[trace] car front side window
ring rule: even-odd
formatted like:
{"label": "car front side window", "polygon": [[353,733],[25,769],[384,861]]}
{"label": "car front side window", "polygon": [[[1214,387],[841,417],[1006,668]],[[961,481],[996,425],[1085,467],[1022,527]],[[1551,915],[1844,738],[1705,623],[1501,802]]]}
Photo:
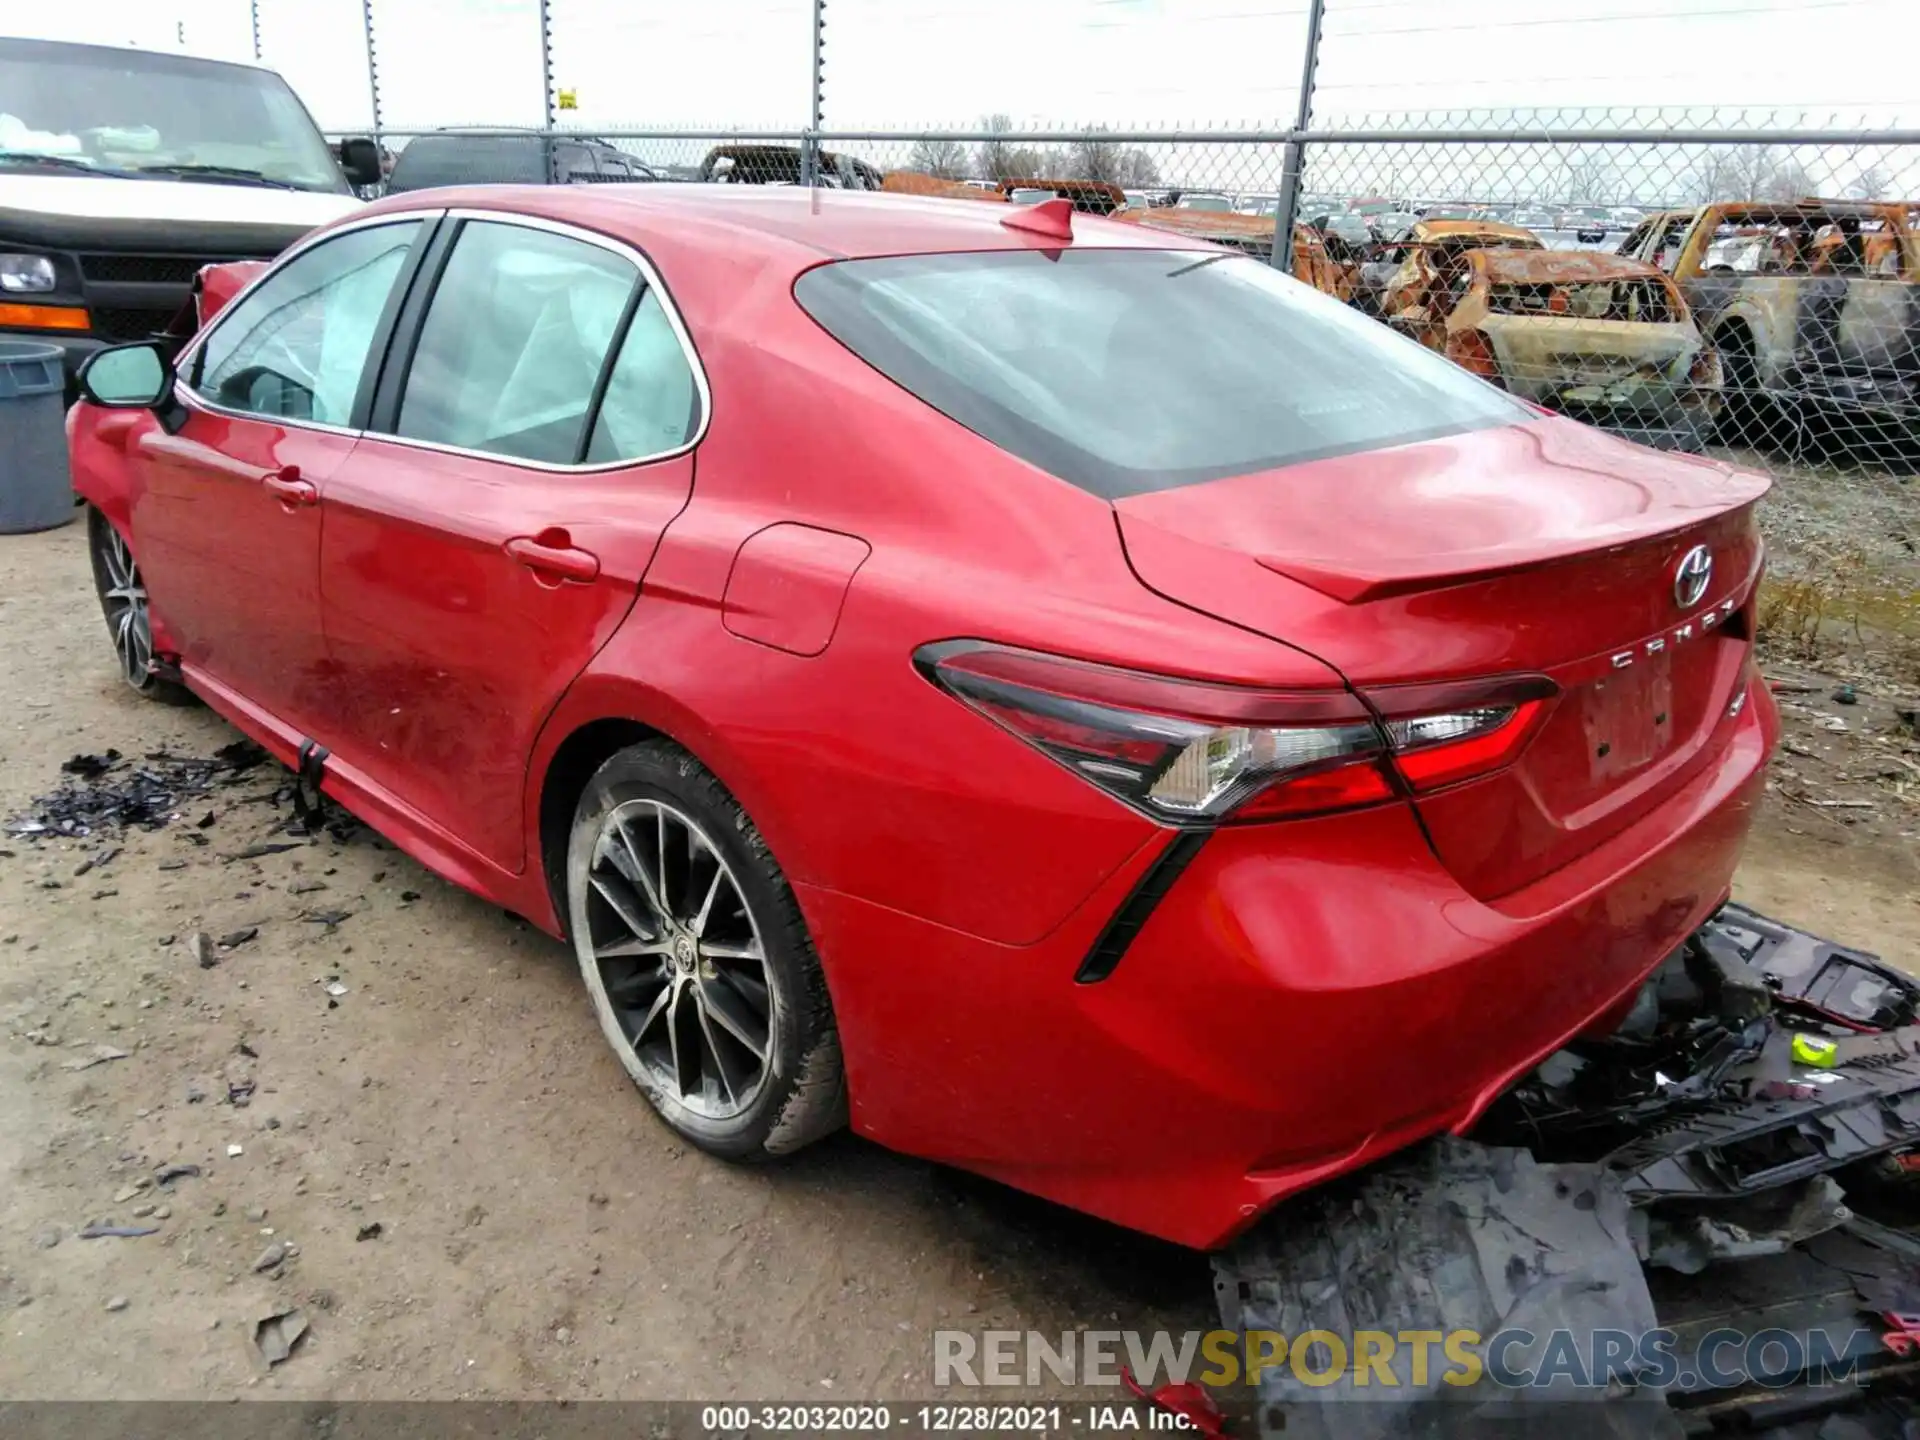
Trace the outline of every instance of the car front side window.
{"label": "car front side window", "polygon": [[633,263],[603,246],[529,226],[468,220],[459,235],[426,313],[400,404],[395,432],[400,438],[549,464],[577,463],[598,378],[640,275]]}
{"label": "car front side window", "polygon": [[315,245],[270,274],[258,287],[221,315],[195,358],[191,387],[213,405],[253,416],[348,426],[374,337],[388,298],[423,224],[418,219],[355,229]]}

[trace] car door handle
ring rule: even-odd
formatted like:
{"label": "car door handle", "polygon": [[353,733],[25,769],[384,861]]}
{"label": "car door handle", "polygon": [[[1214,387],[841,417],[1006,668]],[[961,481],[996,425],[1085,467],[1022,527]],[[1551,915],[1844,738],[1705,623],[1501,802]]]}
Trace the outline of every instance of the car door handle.
{"label": "car door handle", "polygon": [[302,479],[297,467],[289,466],[261,477],[264,488],[289,506],[310,506],[318,503],[318,490],[312,482]]}
{"label": "car door handle", "polygon": [[558,533],[544,532],[538,537],[516,537],[504,542],[505,554],[536,573],[584,583],[596,579],[600,571],[599,558],[591,552],[572,546],[564,531]]}

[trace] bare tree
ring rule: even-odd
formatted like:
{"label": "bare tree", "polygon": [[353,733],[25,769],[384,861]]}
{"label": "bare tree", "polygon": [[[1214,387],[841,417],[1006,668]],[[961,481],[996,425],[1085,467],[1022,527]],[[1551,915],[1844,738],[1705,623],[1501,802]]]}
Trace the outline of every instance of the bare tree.
{"label": "bare tree", "polygon": [[1771,145],[1713,146],[1697,157],[1694,170],[1694,193],[1701,202],[1758,200],[1785,201],[1808,197],[1817,188],[1813,177],[1798,155]]}
{"label": "bare tree", "polygon": [[1579,151],[1568,157],[1566,164],[1565,199],[1568,203],[1583,205],[1611,204],[1617,199],[1620,186],[1620,177],[1611,156],[1598,148]]}
{"label": "bare tree", "polygon": [[[1031,147],[998,140],[989,140],[979,145],[974,164],[976,173],[982,177],[997,181],[1032,177],[1043,173],[1043,154]],[[988,133],[997,135],[1011,132],[1014,128],[1011,118],[1004,114],[994,114],[983,119],[981,128]]]}
{"label": "bare tree", "polygon": [[1067,174],[1074,178],[1097,181],[1124,187],[1158,184],[1158,170],[1148,153],[1136,147],[1126,147],[1098,137],[1097,131],[1073,142],[1067,157]]}
{"label": "bare tree", "polygon": [[1807,167],[1797,158],[1790,154],[1776,162],[1772,171],[1764,180],[1757,191],[1763,199],[1780,201],[1796,200],[1812,195],[1817,187]]}
{"label": "bare tree", "polygon": [[1886,168],[1876,161],[1863,167],[1847,188],[1847,194],[1852,198],[1862,200],[1877,200],[1883,198],[1892,187],[1892,177]]}
{"label": "bare tree", "polygon": [[908,156],[907,169],[946,179],[961,179],[967,176],[968,155],[964,147],[957,142],[949,140],[922,139],[915,142]]}

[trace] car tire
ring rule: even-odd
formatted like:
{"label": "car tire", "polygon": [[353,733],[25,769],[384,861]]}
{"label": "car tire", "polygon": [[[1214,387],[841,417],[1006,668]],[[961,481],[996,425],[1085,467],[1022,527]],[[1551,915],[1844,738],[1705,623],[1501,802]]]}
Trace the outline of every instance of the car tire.
{"label": "car tire", "polygon": [[102,512],[90,505],[87,517],[89,548],[96,589],[124,683],[144,698],[179,707],[195,703],[195,697],[185,686],[154,673],[150,613],[144,584],[129,542]]}
{"label": "car tire", "polygon": [[757,1161],[792,1152],[844,1125],[847,1109],[842,1056],[826,981],[792,890],[758,830],[732,795],[695,758],[674,743],[656,739],[621,750],[596,771],[577,804],[566,865],[569,935],[603,1033],[632,1080],[671,1128],[704,1151],[735,1161]]}

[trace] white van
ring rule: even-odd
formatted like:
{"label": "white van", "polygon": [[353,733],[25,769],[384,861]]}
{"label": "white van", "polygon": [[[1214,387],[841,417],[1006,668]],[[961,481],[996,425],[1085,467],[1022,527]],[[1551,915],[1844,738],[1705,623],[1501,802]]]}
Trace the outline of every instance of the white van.
{"label": "white van", "polygon": [[208,262],[274,256],[305,232],[359,206],[352,186],[379,183],[379,154],[370,139],[344,141],[337,155],[286,81],[268,69],[135,49],[0,38],[0,338],[50,340],[66,350],[69,370],[102,345],[147,338],[166,329],[188,300],[197,269]]}

